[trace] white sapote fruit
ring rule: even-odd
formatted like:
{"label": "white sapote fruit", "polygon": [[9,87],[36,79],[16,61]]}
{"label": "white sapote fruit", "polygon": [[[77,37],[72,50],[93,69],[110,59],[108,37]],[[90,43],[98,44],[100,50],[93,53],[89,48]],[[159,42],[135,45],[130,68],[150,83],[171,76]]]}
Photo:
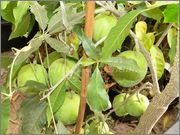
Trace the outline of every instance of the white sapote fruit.
{"label": "white sapote fruit", "polygon": [[118,95],[114,98],[113,102],[113,106],[114,110],[116,107],[117,109],[115,112],[116,115],[120,117],[123,116],[127,115],[128,114],[126,110],[125,109],[125,104],[119,105],[124,102],[124,101],[129,95],[130,94],[122,93]]}
{"label": "white sapote fruit", "polygon": [[[52,84],[54,85],[67,73],[74,67],[76,63],[73,59],[67,58],[66,59],[66,60],[62,58],[56,60],[50,65],[49,72],[49,77]],[[75,72],[73,76],[73,79],[78,79],[79,73],[80,73],[79,70]]]}
{"label": "white sapote fruit", "polygon": [[136,51],[132,51],[128,50],[130,51],[125,51],[123,52],[118,56],[123,57],[130,59],[135,60],[135,61],[137,64],[139,68],[137,69],[134,68],[133,65],[129,68],[132,68],[129,70],[127,69],[123,70],[113,69],[112,76],[116,82],[120,85],[124,87],[131,87],[137,84],[143,80],[147,72],[147,68],[148,68],[147,62],[144,56],[141,52],[137,53]]}
{"label": "white sapote fruit", "polygon": [[48,58],[47,55],[44,59],[44,65],[47,69],[48,67],[48,61],[50,66],[52,62],[60,58],[61,56],[61,54],[59,52],[55,51],[53,53],[52,51],[49,55],[48,53]]}
{"label": "white sapote fruit", "polygon": [[149,101],[147,97],[139,93],[140,94],[136,94],[129,98],[129,99],[126,104],[125,108],[128,113],[129,114],[133,116],[138,117],[142,115],[146,110],[149,104]]}
{"label": "white sapote fruit", "polygon": [[80,100],[80,96],[77,94],[69,92],[66,92],[65,99],[62,106],[59,109],[55,114],[55,118],[59,120],[65,125],[75,124],[76,121],[78,116],[79,108]]}
{"label": "white sapote fruit", "polygon": [[94,41],[98,42],[96,41],[98,41],[109,34],[110,30],[115,26],[117,22],[117,18],[112,14],[110,16],[109,12],[104,12],[99,14],[95,17],[94,24],[93,37]]}
{"label": "white sapote fruit", "polygon": [[93,121],[92,121],[89,126],[89,133],[87,134],[104,134],[108,132],[109,132],[109,127],[106,122],[102,122],[97,119]]}
{"label": "white sapote fruit", "polygon": [[25,85],[27,81],[31,81],[30,80],[39,82],[45,84],[47,84],[47,73],[45,69],[42,65],[38,64],[26,64],[28,65],[24,65],[20,70],[18,73],[17,77],[17,81],[18,87],[21,87]]}

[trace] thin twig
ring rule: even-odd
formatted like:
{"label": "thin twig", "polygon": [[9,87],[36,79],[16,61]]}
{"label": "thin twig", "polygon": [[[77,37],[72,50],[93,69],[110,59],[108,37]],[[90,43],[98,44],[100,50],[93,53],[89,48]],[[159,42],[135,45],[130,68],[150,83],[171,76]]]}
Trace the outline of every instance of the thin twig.
{"label": "thin twig", "polygon": [[144,55],[148,63],[149,68],[152,75],[153,84],[153,88],[154,94],[156,94],[160,93],[158,81],[157,76],[156,69],[155,71],[154,65],[152,61],[151,57],[149,53],[138,38],[133,31],[130,30],[130,33],[134,39],[138,41],[137,43],[139,44],[136,44],[140,46],[139,47]]}
{"label": "thin twig", "polygon": [[43,96],[44,97],[39,100],[42,100],[48,97],[48,95],[49,97],[51,93],[63,82],[66,78],[71,77],[79,66],[80,66],[82,58],[81,58],[71,70],[70,72],[69,72],[58,81],[54,86],[50,88],[48,93],[47,94]]}
{"label": "thin twig", "polygon": [[173,25],[173,23],[170,23],[164,31],[163,33],[155,45],[156,46],[158,47],[163,40],[167,34],[169,30]]}
{"label": "thin twig", "polygon": [[149,90],[152,86],[153,85],[149,82],[147,82],[145,83],[139,87],[139,88],[134,90],[131,95],[127,97],[124,101],[119,103],[116,108],[114,108],[107,113],[105,117],[106,120],[109,116],[110,115],[114,112],[119,108],[120,108],[120,106],[124,105],[133,95],[140,92],[141,90],[146,89],[148,88]]}

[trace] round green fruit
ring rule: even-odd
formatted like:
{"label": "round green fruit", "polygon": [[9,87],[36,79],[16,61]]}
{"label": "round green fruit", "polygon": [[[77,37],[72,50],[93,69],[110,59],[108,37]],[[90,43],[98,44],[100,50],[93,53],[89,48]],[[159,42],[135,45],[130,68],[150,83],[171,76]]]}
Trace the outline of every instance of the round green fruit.
{"label": "round green fruit", "polygon": [[104,134],[108,132],[109,132],[109,127],[106,122],[102,122],[96,119],[97,120],[92,121],[90,124],[89,129],[89,133],[87,134]]}
{"label": "round green fruit", "polygon": [[[52,84],[55,85],[64,75],[70,71],[71,71],[71,70],[75,65],[76,64],[75,61],[69,58],[66,58],[66,60],[62,58],[56,60],[50,65],[49,72],[49,77]],[[74,76],[78,76],[79,74],[78,70],[73,76],[74,78]]]}
{"label": "round green fruit", "polygon": [[125,51],[123,52],[118,56],[123,57],[134,60],[137,64],[138,67],[140,67],[136,69],[132,66],[133,71],[127,70],[123,70],[113,69],[112,75],[114,79],[118,84],[124,87],[131,87],[137,84],[143,80],[147,72],[147,62],[144,56],[141,52],[137,53],[136,51]]}
{"label": "round green fruit", "polygon": [[111,14],[110,16],[108,12],[103,12],[105,13],[98,14],[95,18],[94,24],[93,37],[94,41],[96,41],[96,42],[103,38],[103,37],[107,36],[111,29],[115,26],[117,22],[117,18],[113,15]]}
{"label": "round green fruit", "polygon": [[138,117],[142,115],[146,110],[149,104],[149,101],[147,97],[141,94],[136,94],[131,97],[130,98],[127,102],[125,108],[128,113],[129,114],[133,116]]}
{"label": "round green fruit", "polygon": [[45,84],[47,84],[47,73],[45,69],[42,65],[38,64],[26,64],[28,65],[24,65],[20,70],[18,73],[17,77],[17,81],[18,87],[20,87],[24,86],[27,82],[28,81],[33,80],[31,81],[35,81]]}
{"label": "round green fruit", "polygon": [[50,66],[52,62],[60,58],[61,56],[62,55],[58,52],[54,51],[55,52],[50,52],[52,53],[48,54],[48,60],[46,56],[44,59],[44,65],[47,69],[48,67],[48,61]]}
{"label": "round green fruit", "polygon": [[127,98],[129,95],[125,93],[123,93],[118,95],[114,98],[113,103],[113,108],[117,108],[117,110],[115,112],[116,115],[120,117],[123,116],[127,115],[128,114],[126,110],[125,109],[125,104],[119,105],[124,102],[125,98]]}
{"label": "round green fruit", "polygon": [[64,125],[68,125],[73,124],[76,122],[78,116],[79,108],[80,100],[80,96],[74,93],[68,92],[66,92],[65,99],[62,106],[60,108],[55,114],[56,119],[60,120],[62,121]]}

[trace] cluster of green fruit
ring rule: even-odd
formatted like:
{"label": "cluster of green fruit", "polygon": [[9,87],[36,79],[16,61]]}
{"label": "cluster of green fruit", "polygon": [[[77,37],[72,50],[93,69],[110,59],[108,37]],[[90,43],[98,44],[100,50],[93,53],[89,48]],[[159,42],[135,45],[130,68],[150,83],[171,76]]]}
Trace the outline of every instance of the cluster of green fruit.
{"label": "cluster of green fruit", "polygon": [[[117,116],[122,117],[120,116],[125,116],[129,114],[129,115],[137,117],[141,116],[146,110],[149,104],[149,101],[147,97],[139,93],[137,94],[132,95],[128,100],[129,94],[125,93],[122,93],[118,95],[114,98],[113,103],[113,107],[116,111],[115,112]],[[124,100],[126,100],[127,98],[127,101]]]}
{"label": "cluster of green fruit", "polygon": [[[54,85],[67,73],[65,72],[69,72],[76,62],[73,60],[69,58],[68,57],[65,61],[63,58],[60,58],[60,54],[56,52],[54,52],[49,55],[49,60],[50,66],[47,73],[46,69],[42,65],[38,64],[27,64],[22,67],[18,73],[17,78],[17,83],[18,87],[22,87],[26,86],[27,82],[30,81],[35,81],[43,84],[47,86],[48,86],[48,80],[50,81],[52,85]],[[72,124],[74,124],[76,121],[78,114],[80,101],[80,97],[79,95],[72,92],[66,92],[64,101],[62,105],[59,109],[55,114],[55,118],[62,121],[65,125]],[[45,67],[47,67],[47,57],[46,59],[45,57],[44,62]],[[56,91],[57,89],[61,87],[58,87],[54,90]],[[68,89],[68,83],[66,83],[67,87]],[[73,79],[75,79],[76,76],[75,75]]]}

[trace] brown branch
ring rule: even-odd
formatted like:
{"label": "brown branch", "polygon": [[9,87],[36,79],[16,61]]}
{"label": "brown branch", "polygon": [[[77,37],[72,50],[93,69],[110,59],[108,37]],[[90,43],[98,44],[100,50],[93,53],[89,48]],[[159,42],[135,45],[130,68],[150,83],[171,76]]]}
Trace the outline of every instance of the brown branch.
{"label": "brown branch", "polygon": [[[87,89],[88,82],[90,77],[91,69],[91,68],[89,65],[88,67],[84,67],[82,70],[82,74],[81,91],[81,97],[79,111],[76,127],[76,134],[79,134],[80,132],[81,127],[82,127],[84,116],[86,105]],[[86,4],[86,9],[85,26],[85,32],[88,38],[92,39],[93,30],[94,16],[95,2],[93,1],[87,1]],[[84,57],[88,57],[87,56],[84,52]]]}
{"label": "brown branch", "polygon": [[162,93],[155,95],[155,96],[152,100],[152,101],[146,111],[142,116],[140,119],[139,123],[135,130],[134,130],[133,134],[149,134],[154,126],[160,118],[166,111],[167,110],[169,105],[173,100],[179,96],[179,59],[179,31],[178,34],[178,39],[177,37],[178,42],[176,55],[173,67],[172,68],[170,80],[169,82]]}

